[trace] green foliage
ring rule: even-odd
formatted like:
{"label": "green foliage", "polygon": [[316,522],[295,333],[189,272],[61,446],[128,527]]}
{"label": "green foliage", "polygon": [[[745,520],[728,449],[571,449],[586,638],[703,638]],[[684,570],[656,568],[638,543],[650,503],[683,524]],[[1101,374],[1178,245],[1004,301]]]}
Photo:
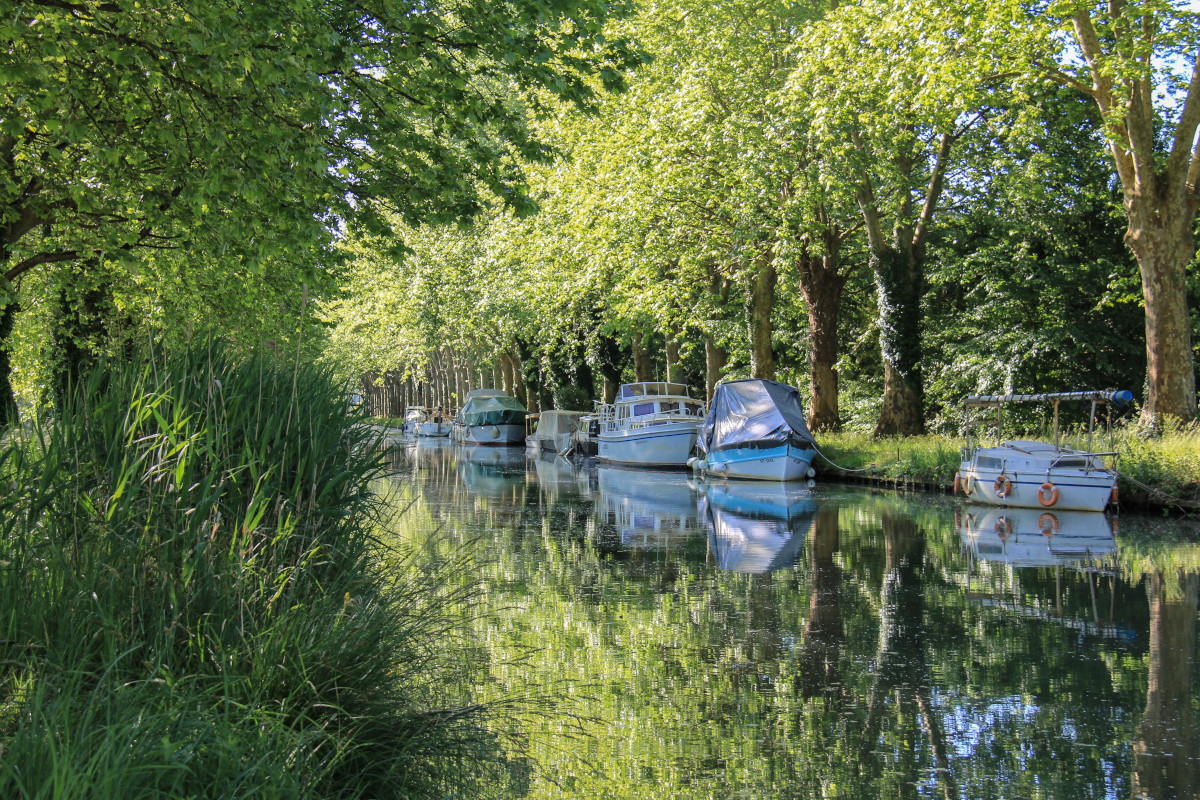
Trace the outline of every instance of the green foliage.
{"label": "green foliage", "polygon": [[444,571],[409,569],[403,552],[380,553],[376,546],[377,506],[367,484],[382,474],[372,432],[346,416],[345,390],[324,371],[297,361],[237,360],[214,348],[172,356],[155,350],[140,365],[106,363],[65,399],[53,425],[14,437],[0,449],[0,479],[8,488],[0,504],[0,686],[0,794],[21,798],[190,796],[255,797],[442,797],[455,790],[477,795],[507,769],[502,747],[482,725],[487,711],[462,693],[453,659],[458,618],[438,610],[461,580]]}

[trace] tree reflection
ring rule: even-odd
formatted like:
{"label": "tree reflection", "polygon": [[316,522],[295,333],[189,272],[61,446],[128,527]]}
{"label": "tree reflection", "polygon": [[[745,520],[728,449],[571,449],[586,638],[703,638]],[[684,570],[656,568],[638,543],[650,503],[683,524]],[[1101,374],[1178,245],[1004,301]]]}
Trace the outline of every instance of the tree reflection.
{"label": "tree reflection", "polygon": [[1191,696],[1196,638],[1198,573],[1178,573],[1172,576],[1156,571],[1147,577],[1150,618],[1149,670],[1146,704],[1134,747],[1134,792],[1136,797],[1160,800],[1196,796],[1196,740]]}

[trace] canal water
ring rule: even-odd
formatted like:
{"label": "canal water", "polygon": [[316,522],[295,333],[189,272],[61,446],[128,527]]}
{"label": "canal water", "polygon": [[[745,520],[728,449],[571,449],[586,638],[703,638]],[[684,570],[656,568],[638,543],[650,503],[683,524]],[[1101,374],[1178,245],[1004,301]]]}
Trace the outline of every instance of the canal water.
{"label": "canal water", "polygon": [[523,722],[533,769],[512,795],[539,798],[1193,798],[1199,790],[1196,723],[1196,637],[1200,555],[1195,528],[1150,518],[1020,510],[1006,514],[951,498],[824,485],[794,487],[697,481],[689,474],[619,469],[508,448],[471,448],[424,440],[392,451],[394,500],[408,528],[434,533],[438,558],[466,558],[483,584],[477,636],[492,677],[477,690],[494,699],[553,699]]}

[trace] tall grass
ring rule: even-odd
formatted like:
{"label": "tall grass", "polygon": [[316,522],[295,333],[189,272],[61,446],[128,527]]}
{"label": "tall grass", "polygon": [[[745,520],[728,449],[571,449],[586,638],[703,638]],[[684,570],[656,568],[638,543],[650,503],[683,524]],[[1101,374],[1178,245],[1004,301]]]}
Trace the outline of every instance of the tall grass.
{"label": "tall grass", "polygon": [[488,729],[488,709],[473,704],[457,684],[462,665],[445,655],[458,621],[439,610],[446,584],[436,572],[420,572],[392,554],[386,575],[374,535],[377,509],[368,485],[382,470],[368,430],[347,417],[344,390],[318,367],[259,359],[239,363],[212,348],[168,357],[156,354],[141,366],[115,365],[95,370],[67,399],[53,420],[9,441],[0,454],[0,676],[0,798],[121,797],[443,797],[455,792],[477,797],[508,774],[503,745]]}

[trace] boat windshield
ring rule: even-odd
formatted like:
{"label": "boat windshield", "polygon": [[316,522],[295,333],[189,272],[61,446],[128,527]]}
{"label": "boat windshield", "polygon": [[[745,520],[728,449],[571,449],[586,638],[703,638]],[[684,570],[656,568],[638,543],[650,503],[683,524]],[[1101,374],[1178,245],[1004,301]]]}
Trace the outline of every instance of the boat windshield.
{"label": "boat windshield", "polygon": [[644,382],[622,385],[620,391],[620,399],[627,399],[639,397],[668,395],[675,396],[688,396],[687,385],[668,382]]}

